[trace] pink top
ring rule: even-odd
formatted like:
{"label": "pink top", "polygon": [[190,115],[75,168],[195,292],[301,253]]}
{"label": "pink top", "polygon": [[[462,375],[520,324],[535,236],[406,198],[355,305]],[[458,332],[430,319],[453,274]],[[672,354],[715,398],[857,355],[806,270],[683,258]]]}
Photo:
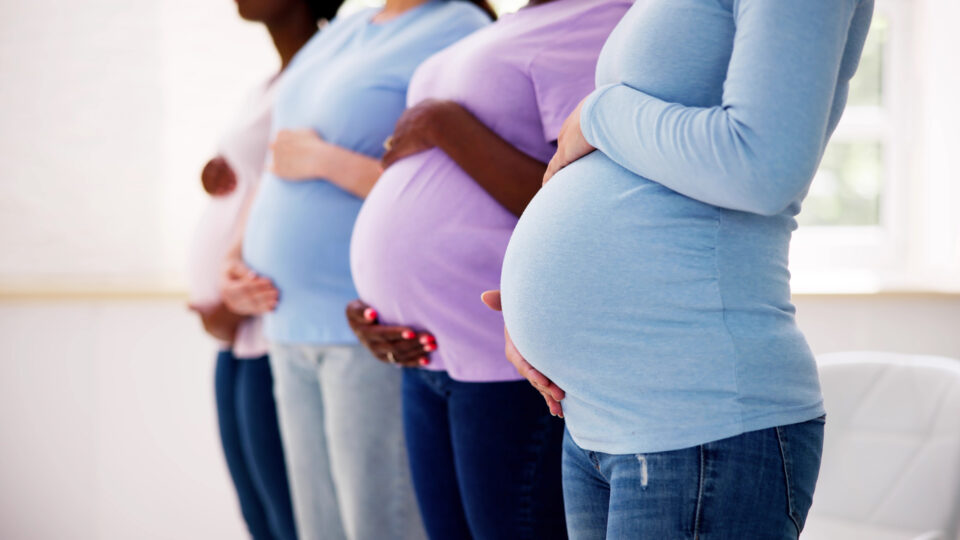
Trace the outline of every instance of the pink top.
{"label": "pink top", "polygon": [[[264,168],[270,134],[273,82],[274,78],[256,87],[246,101],[234,124],[225,133],[218,147],[218,152],[227,162],[235,174],[237,182],[236,189],[227,195],[211,197],[197,227],[191,248],[188,267],[188,285],[190,302],[202,306],[212,306],[220,303],[219,282],[226,254],[239,233],[243,209],[254,194]],[[237,358],[257,358],[267,353],[267,344],[263,336],[260,317],[252,317],[241,323],[232,347]],[[225,349],[231,346],[227,343],[221,343]]]}

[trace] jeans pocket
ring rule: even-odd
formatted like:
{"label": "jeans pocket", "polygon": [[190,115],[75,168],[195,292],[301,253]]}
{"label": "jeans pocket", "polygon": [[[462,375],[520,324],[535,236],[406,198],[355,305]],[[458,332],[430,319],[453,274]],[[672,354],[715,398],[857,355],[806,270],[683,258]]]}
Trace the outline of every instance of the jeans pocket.
{"label": "jeans pocket", "polygon": [[818,476],[822,454],[825,417],[821,417],[805,422],[777,427],[776,431],[783,464],[789,514],[797,529],[798,534],[802,531],[812,502]]}

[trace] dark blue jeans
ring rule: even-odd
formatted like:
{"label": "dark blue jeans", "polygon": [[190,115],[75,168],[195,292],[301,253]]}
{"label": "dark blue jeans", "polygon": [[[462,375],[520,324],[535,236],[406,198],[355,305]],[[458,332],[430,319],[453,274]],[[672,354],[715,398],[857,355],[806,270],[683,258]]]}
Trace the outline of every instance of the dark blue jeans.
{"label": "dark blue jeans", "polygon": [[809,510],[819,471],[824,431],[824,418],[756,431],[690,448],[659,453],[615,455],[584,450],[577,446],[568,433],[564,438],[563,477],[568,527],[571,539],[655,539],[736,540],[797,539]]}
{"label": "dark blue jeans", "polygon": [[560,420],[551,416],[540,395],[526,381],[479,383],[453,381],[445,372],[405,369],[403,381],[403,408],[405,433],[415,490],[426,530],[433,540],[503,539],[562,539],[566,537],[561,486],[561,446],[564,426]]}
{"label": "dark blue jeans", "polygon": [[253,539],[272,539],[295,540],[296,533],[273,392],[273,381],[267,356],[249,360],[237,360],[230,351],[221,351],[216,360],[215,389],[220,435],[229,471],[238,494],[242,514]]}

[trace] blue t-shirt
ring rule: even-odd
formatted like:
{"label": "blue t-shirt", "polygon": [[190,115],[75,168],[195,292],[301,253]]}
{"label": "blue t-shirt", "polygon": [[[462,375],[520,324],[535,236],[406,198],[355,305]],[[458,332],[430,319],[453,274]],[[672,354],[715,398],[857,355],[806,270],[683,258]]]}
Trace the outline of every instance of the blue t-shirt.
{"label": "blue t-shirt", "polygon": [[[382,146],[405,108],[407,87],[415,68],[428,57],[490,22],[486,14],[468,1],[431,0],[379,25],[369,22],[378,10],[372,8],[347,17],[338,17],[305,44],[287,68],[276,90],[272,134],[282,129],[313,128],[325,141],[378,159],[384,151]],[[356,338],[345,321],[344,306],[357,297],[349,266],[349,246],[353,225],[362,200],[323,178],[307,181],[285,181],[266,171],[248,219],[243,246],[245,262],[258,273],[271,279],[280,291],[277,309],[265,316],[265,334],[271,342],[321,344],[354,343]]]}
{"label": "blue t-shirt", "polygon": [[788,247],[796,216],[829,137],[844,108],[848,85],[858,63],[872,13],[873,0],[643,0],[634,5],[608,39],[597,65],[597,88],[585,102],[580,118],[584,136],[597,150],[560,171],[530,203],[515,230],[503,264],[502,288],[505,323],[518,349],[535,366],[567,392],[563,405],[568,430],[581,448],[617,454],[664,451],[689,447],[759,429],[809,420],[824,413],[814,358],[795,322],[789,287]]}

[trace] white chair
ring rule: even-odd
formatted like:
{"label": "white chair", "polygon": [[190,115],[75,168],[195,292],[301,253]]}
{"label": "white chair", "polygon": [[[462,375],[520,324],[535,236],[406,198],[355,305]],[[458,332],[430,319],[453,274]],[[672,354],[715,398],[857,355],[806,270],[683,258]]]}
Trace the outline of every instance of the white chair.
{"label": "white chair", "polygon": [[801,539],[806,540],[952,540],[957,538],[960,515],[960,361],[946,358],[873,352],[851,352],[821,355],[818,360],[827,416],[823,461],[813,504]]}

